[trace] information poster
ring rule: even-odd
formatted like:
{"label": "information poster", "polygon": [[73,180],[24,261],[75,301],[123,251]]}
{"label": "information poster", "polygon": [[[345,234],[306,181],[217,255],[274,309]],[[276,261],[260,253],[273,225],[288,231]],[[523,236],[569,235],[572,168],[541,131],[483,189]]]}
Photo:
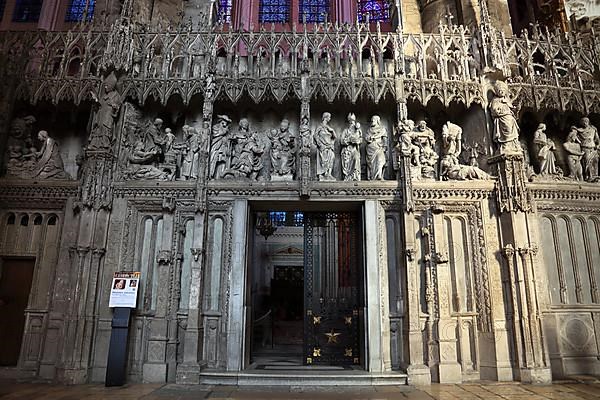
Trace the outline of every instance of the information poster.
{"label": "information poster", "polygon": [[112,281],[110,298],[109,303],[109,307],[122,307],[135,308],[136,306],[137,296],[140,278],[140,272],[115,272]]}

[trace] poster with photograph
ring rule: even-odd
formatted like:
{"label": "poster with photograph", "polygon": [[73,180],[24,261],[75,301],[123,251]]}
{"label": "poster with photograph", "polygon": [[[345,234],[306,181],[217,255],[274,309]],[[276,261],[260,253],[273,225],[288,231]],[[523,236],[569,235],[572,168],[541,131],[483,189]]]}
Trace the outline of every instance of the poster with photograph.
{"label": "poster with photograph", "polygon": [[121,307],[136,308],[137,296],[140,278],[140,272],[115,272],[113,277],[109,302],[109,307]]}

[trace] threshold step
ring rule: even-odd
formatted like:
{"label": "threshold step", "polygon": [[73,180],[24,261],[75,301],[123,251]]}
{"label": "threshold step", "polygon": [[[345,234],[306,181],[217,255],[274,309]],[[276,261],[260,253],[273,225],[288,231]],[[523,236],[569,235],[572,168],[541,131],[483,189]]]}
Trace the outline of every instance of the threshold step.
{"label": "threshold step", "polygon": [[365,371],[347,370],[322,370],[312,371],[304,369],[302,370],[249,370],[238,372],[211,370],[205,370],[200,373],[200,383],[210,385],[266,386],[332,386],[336,385],[353,386],[403,385],[407,385],[407,375],[401,372],[371,373]]}

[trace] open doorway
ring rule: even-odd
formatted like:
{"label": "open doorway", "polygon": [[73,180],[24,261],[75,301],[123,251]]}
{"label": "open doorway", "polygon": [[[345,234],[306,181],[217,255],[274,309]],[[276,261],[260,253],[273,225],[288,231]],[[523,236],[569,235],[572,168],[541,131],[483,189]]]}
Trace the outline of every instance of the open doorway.
{"label": "open doorway", "polygon": [[273,370],[304,368],[342,369],[349,368],[364,368],[364,307],[362,239],[362,226],[359,212],[331,212],[270,211],[254,213],[250,245],[251,250],[249,282],[251,286],[252,316],[250,331],[250,368]]}
{"label": "open doorway", "polygon": [[25,323],[25,310],[27,306],[32,282],[35,260],[31,259],[20,259],[4,258],[0,264],[0,344],[0,366],[16,366],[18,362],[22,341]]}

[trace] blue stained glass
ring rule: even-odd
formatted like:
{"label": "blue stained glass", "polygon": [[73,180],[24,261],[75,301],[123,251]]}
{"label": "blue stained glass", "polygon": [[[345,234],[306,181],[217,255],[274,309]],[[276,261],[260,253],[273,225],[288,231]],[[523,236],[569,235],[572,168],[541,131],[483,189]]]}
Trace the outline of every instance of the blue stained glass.
{"label": "blue stained glass", "polygon": [[390,20],[390,6],[387,0],[358,0],[358,14],[359,22],[366,22],[368,13],[369,17],[369,21],[373,22],[377,21],[386,22]]}
{"label": "blue stained glass", "polygon": [[94,14],[95,4],[95,0],[71,0],[65,16],[65,22],[77,22],[82,21],[87,6],[87,17],[86,19],[88,22],[92,20]]}
{"label": "blue stained glass", "polygon": [[326,18],[329,14],[329,0],[300,0],[299,22],[316,23],[326,22]]}
{"label": "blue stained glass", "polygon": [[264,23],[285,23],[289,22],[290,10],[290,4],[289,0],[261,0],[260,4],[259,13],[259,22]]}
{"label": "blue stained glass", "polygon": [[218,12],[219,22],[224,23],[231,23],[232,9],[232,4],[233,0],[219,0],[219,10]]}
{"label": "blue stained glass", "polygon": [[297,226],[295,227],[303,226],[304,222],[304,216],[303,212],[293,212],[277,211],[269,212],[269,218],[271,222],[274,226]]}

